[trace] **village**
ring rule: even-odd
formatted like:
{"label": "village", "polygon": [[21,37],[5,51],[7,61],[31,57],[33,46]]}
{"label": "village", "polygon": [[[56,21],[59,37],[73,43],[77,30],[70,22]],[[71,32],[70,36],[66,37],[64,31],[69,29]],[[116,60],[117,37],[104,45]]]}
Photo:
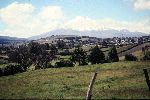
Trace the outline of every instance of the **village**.
{"label": "village", "polygon": [[105,38],[90,37],[88,36],[79,36],[63,35],[57,35],[55,36],[53,35],[50,37],[43,38],[36,40],[33,41],[40,43],[41,44],[49,43],[47,44],[52,44],[56,45],[59,42],[64,43],[65,48],[71,48],[75,47],[79,45],[88,46],[96,44],[97,45],[101,45],[102,47],[106,47],[114,45],[119,46],[129,45],[136,44],[140,44],[148,42],[150,42],[150,36],[134,37],[121,37]]}

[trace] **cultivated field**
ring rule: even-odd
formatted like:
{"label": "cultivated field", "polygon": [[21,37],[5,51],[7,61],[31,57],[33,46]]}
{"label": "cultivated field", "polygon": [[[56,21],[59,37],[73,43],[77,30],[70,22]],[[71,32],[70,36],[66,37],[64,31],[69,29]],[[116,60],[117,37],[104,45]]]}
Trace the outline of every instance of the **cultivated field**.
{"label": "cultivated field", "polygon": [[26,72],[8,76],[4,76],[0,77],[0,99],[17,99],[21,98],[25,99],[30,98],[34,99],[36,98],[47,99],[45,98],[54,99],[85,99],[89,83],[93,72],[98,72],[98,73],[95,84],[94,83],[93,94],[92,99],[139,99],[150,99],[150,92],[148,91],[147,84],[146,84],[143,72],[143,68],[147,68],[150,73],[150,62],[127,62],[123,61],[125,62],[108,63],[96,65],[78,66],[77,66],[70,68],[51,68]]}

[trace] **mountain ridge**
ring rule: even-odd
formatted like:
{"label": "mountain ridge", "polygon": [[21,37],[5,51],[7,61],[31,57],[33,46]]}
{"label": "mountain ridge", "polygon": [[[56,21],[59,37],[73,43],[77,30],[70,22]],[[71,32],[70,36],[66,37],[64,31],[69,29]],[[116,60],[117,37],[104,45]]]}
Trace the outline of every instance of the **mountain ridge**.
{"label": "mountain ridge", "polygon": [[150,35],[145,33],[139,32],[131,32],[125,29],[121,30],[113,30],[115,29],[107,30],[93,30],[87,31],[89,30],[85,31],[81,31],[69,29],[55,29],[57,30],[48,31],[50,32],[43,33],[39,35],[30,37],[27,39],[31,40],[35,40],[37,39],[49,37],[53,35],[68,35],[83,36],[88,36],[92,37],[105,38],[121,37],[139,37],[147,35]]}

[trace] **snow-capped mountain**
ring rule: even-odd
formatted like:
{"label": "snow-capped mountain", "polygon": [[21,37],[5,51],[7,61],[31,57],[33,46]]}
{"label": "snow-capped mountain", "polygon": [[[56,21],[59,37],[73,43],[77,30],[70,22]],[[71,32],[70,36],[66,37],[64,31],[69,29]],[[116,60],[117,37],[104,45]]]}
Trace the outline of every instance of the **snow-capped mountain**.
{"label": "snow-capped mountain", "polygon": [[56,30],[55,30],[41,34],[41,35],[34,36],[29,38],[30,40],[34,40],[47,37],[54,35],[71,35],[84,36],[97,37],[101,38],[105,38],[120,37],[138,37],[147,35],[149,35],[141,32],[131,32],[127,30],[100,30],[96,31],[98,30],[86,31],[80,31],[69,29],[58,29]]}

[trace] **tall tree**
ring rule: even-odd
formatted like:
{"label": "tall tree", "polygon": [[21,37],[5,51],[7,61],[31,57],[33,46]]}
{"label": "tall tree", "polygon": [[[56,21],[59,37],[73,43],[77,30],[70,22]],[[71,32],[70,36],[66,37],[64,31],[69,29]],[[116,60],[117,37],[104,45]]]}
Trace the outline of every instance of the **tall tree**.
{"label": "tall tree", "polygon": [[71,59],[72,61],[76,63],[77,61],[79,64],[80,65],[86,65],[87,63],[87,55],[85,51],[80,47],[77,47],[73,53]]}
{"label": "tall tree", "polygon": [[103,63],[105,59],[105,55],[104,54],[100,49],[98,46],[95,46],[91,51],[90,55],[89,56],[89,60],[92,64],[96,64]]}
{"label": "tall tree", "polygon": [[111,62],[118,62],[119,60],[119,59],[116,48],[114,45],[112,48],[111,47],[108,53],[108,60]]}

